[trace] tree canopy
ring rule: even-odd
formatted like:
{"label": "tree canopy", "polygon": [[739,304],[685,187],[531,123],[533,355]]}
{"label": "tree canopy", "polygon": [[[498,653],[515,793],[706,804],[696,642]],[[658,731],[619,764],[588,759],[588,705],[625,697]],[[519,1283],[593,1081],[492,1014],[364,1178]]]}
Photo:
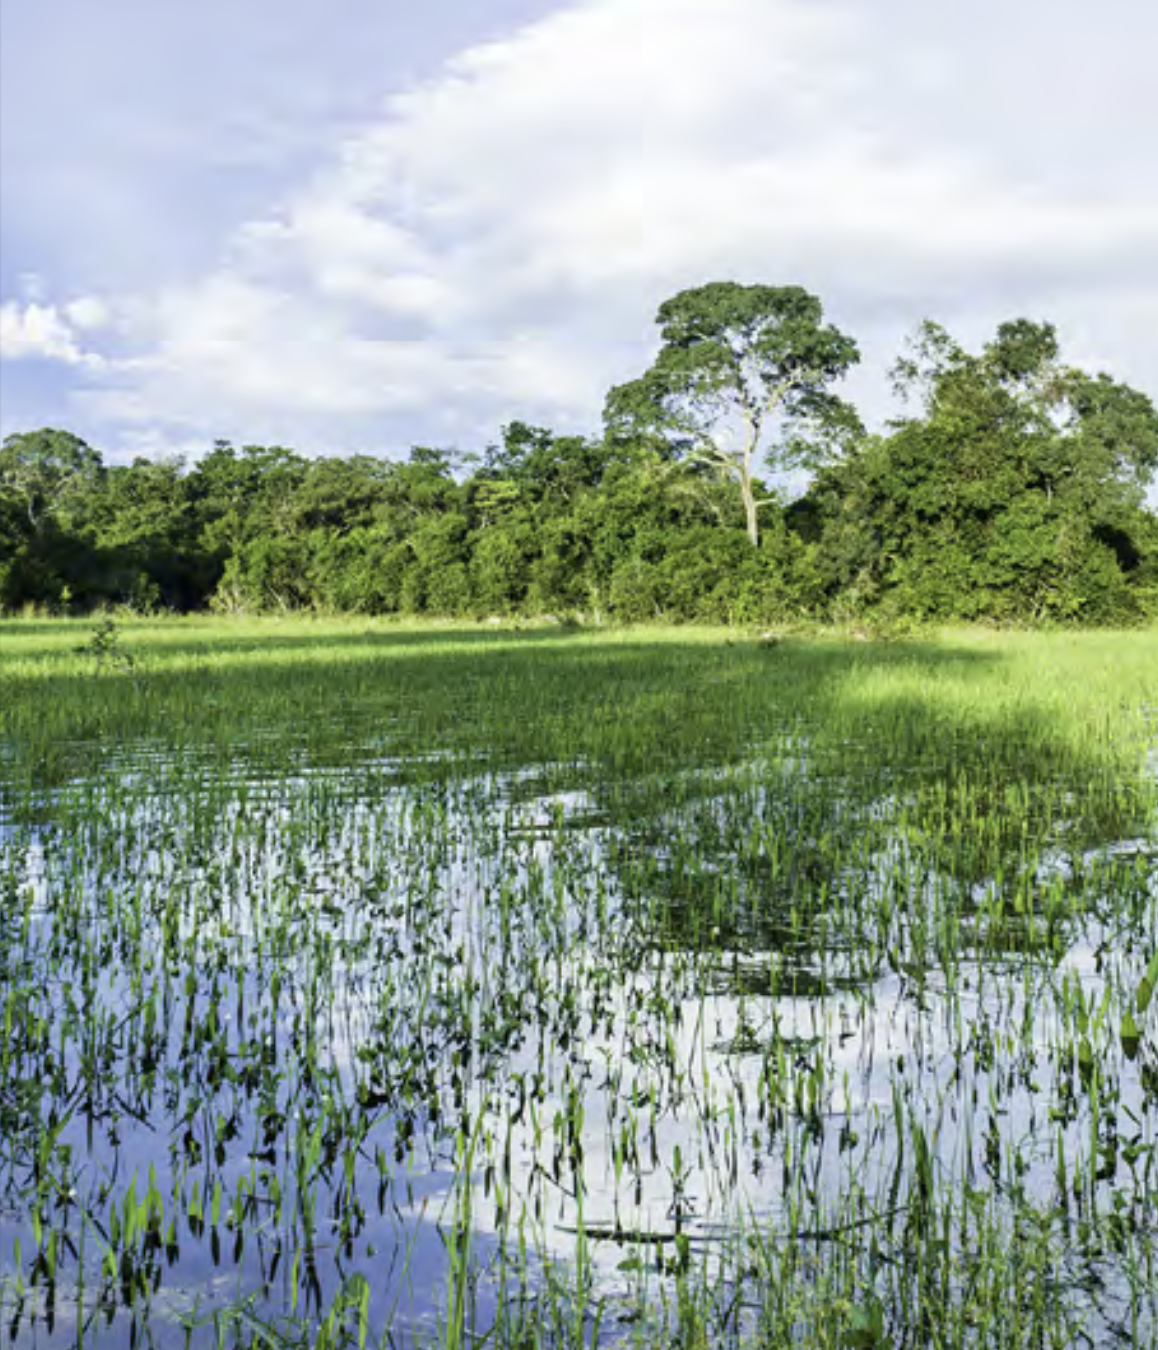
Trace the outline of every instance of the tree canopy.
{"label": "tree canopy", "polygon": [[[772,450],[780,466],[815,461],[835,434],[859,427],[853,411],[828,390],[860,357],[854,340],[824,323],[821,302],[799,286],[777,287],[720,282],[684,291],[662,304],[657,317],[663,344],[654,363],[642,377],[611,390],[604,414],[609,433],[620,438],[642,433],[668,442],[677,452],[703,460],[739,485],[748,535],[754,547],[759,544],[757,458],[761,449]],[[765,439],[778,421],[781,438],[772,446]]]}
{"label": "tree canopy", "polygon": [[[1023,317],[1001,324],[980,351],[970,352],[937,324],[925,323],[893,369],[903,414],[872,436],[833,388],[858,357],[854,341],[825,322],[820,302],[801,288],[714,284],[677,294],[659,309],[661,350],[641,377],[609,391],[604,435],[587,438],[513,420],[491,444],[471,454],[420,445],[395,460],[358,454],[311,459],[287,447],[216,445],[192,465],[173,459],[111,464],[73,433],[49,428],[11,435],[0,448],[0,613],[30,608],[77,614],[104,604],[183,611],[205,607],[248,612],[303,608],[373,614],[580,614],[613,619],[774,623],[795,619],[1119,623],[1158,618],[1158,518],[1144,496],[1158,469],[1158,414],[1148,396],[1110,377],[1067,366],[1055,328]],[[814,475],[804,496],[781,502],[759,479],[765,467],[805,466]]]}
{"label": "tree canopy", "polygon": [[1129,588],[1151,574],[1141,564],[1152,522],[1142,504],[1158,458],[1158,415],[1148,397],[1103,375],[1092,376],[1062,364],[1057,333],[1051,325],[1019,320],[1001,325],[994,338],[979,354],[969,354],[936,325],[926,324],[894,372],[901,391],[919,402],[919,413],[895,423],[891,435],[867,439],[851,460],[822,479],[820,490],[830,505],[826,551],[836,570],[833,576],[845,590],[901,613],[930,617],[1108,620],[1129,610]]}

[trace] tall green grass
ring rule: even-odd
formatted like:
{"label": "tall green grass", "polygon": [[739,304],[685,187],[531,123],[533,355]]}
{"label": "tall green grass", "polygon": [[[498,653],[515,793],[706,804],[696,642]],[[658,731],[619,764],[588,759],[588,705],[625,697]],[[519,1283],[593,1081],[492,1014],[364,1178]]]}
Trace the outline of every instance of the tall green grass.
{"label": "tall green grass", "polygon": [[1158,1346],[1154,1241],[1158,1215],[1158,635],[953,632],[888,643],[697,630],[420,627],[319,620],[0,624],[0,1318],[19,1343],[213,1345]]}

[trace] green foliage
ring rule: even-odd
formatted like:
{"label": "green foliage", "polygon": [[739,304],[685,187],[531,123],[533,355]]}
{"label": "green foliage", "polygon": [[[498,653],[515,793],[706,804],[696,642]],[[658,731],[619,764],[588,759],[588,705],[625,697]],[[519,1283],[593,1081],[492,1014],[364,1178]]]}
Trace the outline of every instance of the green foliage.
{"label": "green foliage", "polygon": [[89,640],[75,650],[79,655],[92,657],[98,674],[110,667],[132,673],[135,664],[133,656],[120,646],[120,631],[112,619],[106,616],[97,623]]}
{"label": "green foliage", "polygon": [[14,503],[32,535],[43,534],[53,523],[66,524],[74,517],[86,493],[95,486],[101,475],[101,462],[98,454],[72,433],[48,428],[8,436],[0,447],[0,493]]}
{"label": "green foliage", "polygon": [[800,287],[744,286],[731,282],[710,284],[680,293],[661,306],[657,317],[664,346],[645,375],[610,391],[604,413],[610,435],[620,439],[642,436],[649,442],[699,459],[739,485],[750,542],[758,546],[759,485],[755,476],[756,457],[773,422],[779,420],[782,436],[776,450],[777,461],[783,466],[819,459],[820,447],[858,429],[854,412],[827,389],[860,358],[855,342],[834,327],[823,325],[821,302]]}
{"label": "green foliage", "polygon": [[1145,607],[1140,585],[1152,554],[1152,528],[1141,500],[1158,456],[1158,415],[1146,397],[1101,375],[1095,378],[1060,365],[1056,335],[1050,326],[1021,320],[1003,325],[979,357],[967,353],[935,325],[926,325],[894,374],[901,392],[921,398],[923,415],[897,423],[889,436],[868,440],[850,460],[821,476],[813,495],[826,522],[822,550],[833,589],[863,605],[925,618],[1112,623],[1139,618]]}
{"label": "green foliage", "polygon": [[[1158,619],[1158,519],[1144,497],[1158,467],[1158,413],[1147,396],[1112,379],[1065,366],[1053,327],[1023,318],[1002,324],[980,353],[969,353],[935,323],[924,324],[892,373],[909,415],[871,437],[830,387],[858,358],[854,341],[823,321],[821,302],[801,288],[716,283],[677,294],[659,309],[662,346],[650,370],[607,395],[605,438],[592,440],[513,420],[480,456],[418,446],[401,462],[358,455],[310,460],[284,447],[217,445],[192,467],[174,459],[109,466],[74,434],[49,428],[8,437],[0,451],[0,611],[78,612],[116,605],[141,613],[205,609],[251,614],[303,610],[380,615],[503,616],[580,614],[623,621],[778,623],[800,619],[854,621],[889,627],[947,620],[1105,625]],[[771,466],[809,468],[815,475],[806,497],[787,504],[760,482],[757,456],[766,453]]]}
{"label": "green foliage", "polygon": [[101,598],[91,583],[96,571],[85,517],[89,504],[102,488],[103,469],[99,454],[70,432],[47,428],[8,436],[0,447],[0,607],[11,610],[32,602],[66,610],[75,598],[84,604]]}

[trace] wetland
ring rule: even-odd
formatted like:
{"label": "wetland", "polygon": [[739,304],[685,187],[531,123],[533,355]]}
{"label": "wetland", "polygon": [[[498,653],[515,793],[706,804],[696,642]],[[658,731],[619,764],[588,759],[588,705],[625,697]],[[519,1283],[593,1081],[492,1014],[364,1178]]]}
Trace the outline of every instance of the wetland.
{"label": "wetland", "polygon": [[299,1347],[1158,1347],[1158,631],[1025,634],[965,629],[884,642],[707,629],[492,627],[310,619],[198,619],[0,622],[0,1331],[16,1346]]}

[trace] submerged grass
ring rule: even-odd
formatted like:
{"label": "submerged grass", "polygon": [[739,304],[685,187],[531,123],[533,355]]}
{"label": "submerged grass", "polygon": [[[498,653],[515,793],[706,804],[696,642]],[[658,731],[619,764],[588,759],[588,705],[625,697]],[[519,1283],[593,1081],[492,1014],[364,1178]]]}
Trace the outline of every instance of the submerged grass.
{"label": "submerged grass", "polygon": [[965,631],[889,643],[789,637],[773,643],[723,630],[527,630],[312,620],[163,620],[92,629],[67,621],[0,624],[0,1319],[16,1342],[39,1345],[730,1346],[1158,1346],[1158,1012],[1158,632],[1036,635]]}

